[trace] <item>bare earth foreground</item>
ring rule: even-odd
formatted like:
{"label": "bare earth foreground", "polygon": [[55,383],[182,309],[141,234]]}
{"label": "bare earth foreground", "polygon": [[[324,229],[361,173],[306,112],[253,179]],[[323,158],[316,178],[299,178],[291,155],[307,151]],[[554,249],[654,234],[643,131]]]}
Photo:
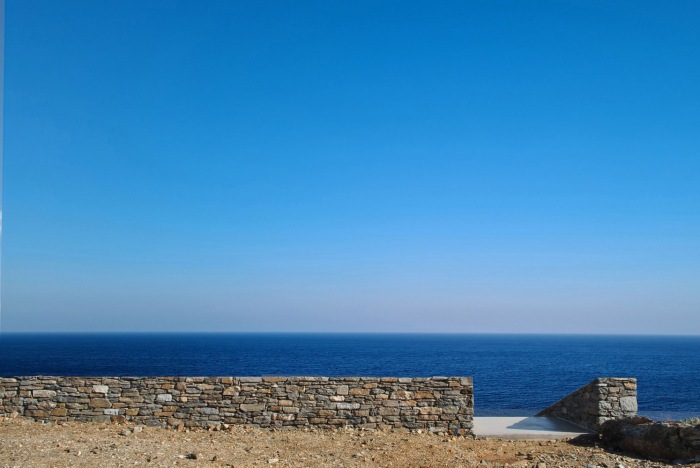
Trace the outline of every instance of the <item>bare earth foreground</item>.
{"label": "bare earth foreground", "polygon": [[391,431],[366,431],[341,429],[337,431],[272,430],[232,427],[226,430],[178,432],[168,429],[128,425],[89,423],[65,423],[61,425],[48,425],[20,419],[1,419],[0,424],[0,466],[131,466],[138,465],[161,466],[347,466],[474,466],[573,467],[649,467],[666,465],[606,451],[597,447],[593,438],[577,441],[521,441],[477,440],[469,438]]}

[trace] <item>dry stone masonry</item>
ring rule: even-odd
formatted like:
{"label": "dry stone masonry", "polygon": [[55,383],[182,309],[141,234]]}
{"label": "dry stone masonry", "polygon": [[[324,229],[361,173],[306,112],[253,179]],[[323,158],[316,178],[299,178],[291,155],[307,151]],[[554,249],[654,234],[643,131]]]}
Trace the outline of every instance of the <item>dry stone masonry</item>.
{"label": "dry stone masonry", "polygon": [[361,428],[395,428],[422,429],[433,432],[454,432],[456,428],[463,434],[471,433],[473,416],[473,386],[471,377],[396,378],[350,377],[344,378],[310,377],[59,377],[34,376],[26,377],[0,378],[0,415],[19,415],[41,421],[58,421],[135,422],[152,426],[219,428],[223,425],[247,425],[256,427],[311,426],[326,428],[345,426]]}
{"label": "dry stone masonry", "polygon": [[605,421],[637,416],[637,381],[633,378],[608,378],[596,378],[588,384],[542,411],[536,416],[550,416],[559,418],[590,430],[598,431]]}

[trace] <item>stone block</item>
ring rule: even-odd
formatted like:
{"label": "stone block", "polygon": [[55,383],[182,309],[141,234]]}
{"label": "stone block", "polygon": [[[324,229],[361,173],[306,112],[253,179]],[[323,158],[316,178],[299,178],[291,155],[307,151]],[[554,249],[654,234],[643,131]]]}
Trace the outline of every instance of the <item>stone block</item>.
{"label": "stone block", "polygon": [[240,377],[239,380],[239,382],[244,383],[259,383],[263,382],[262,377]]}
{"label": "stone block", "polygon": [[49,416],[49,412],[42,410],[34,409],[36,410],[29,410],[25,411],[24,415],[34,418],[48,418]]}
{"label": "stone block", "polygon": [[446,407],[441,407],[443,414],[445,414],[454,415],[459,413],[460,407],[458,406],[444,406]]}
{"label": "stone block", "polygon": [[398,416],[400,413],[400,409],[397,407],[382,407],[378,408],[378,414],[382,416]]}
{"label": "stone block", "polygon": [[93,385],[92,389],[93,393],[107,394],[109,391],[109,386],[105,385]]}
{"label": "stone block", "polygon": [[95,398],[90,400],[89,406],[92,408],[109,408],[111,407],[111,403],[107,399],[99,398]]}
{"label": "stone block", "polygon": [[636,413],[638,409],[637,401],[636,397],[631,397],[620,397],[620,409],[624,412],[632,412]]}
{"label": "stone block", "polygon": [[272,416],[272,420],[275,421],[291,421],[295,420],[296,416],[296,414],[288,414],[274,413]]}
{"label": "stone block", "polygon": [[54,408],[49,414],[53,417],[63,417],[67,416],[68,412],[69,411],[65,408]]}
{"label": "stone block", "polygon": [[240,407],[241,411],[246,412],[259,412],[264,410],[265,406],[265,404],[245,404],[245,403],[240,405]]}
{"label": "stone block", "polygon": [[263,376],[262,381],[268,383],[279,383],[287,381],[289,379],[286,377],[264,377]]}
{"label": "stone block", "polygon": [[[37,404],[35,405],[42,409],[46,409],[50,410],[56,407],[57,403],[51,400],[42,400],[40,401],[32,402],[32,404]],[[25,404],[29,404],[29,402],[25,400]]]}
{"label": "stone block", "polygon": [[361,404],[357,403],[336,403],[335,405],[337,409],[350,410],[355,409],[359,409]]}

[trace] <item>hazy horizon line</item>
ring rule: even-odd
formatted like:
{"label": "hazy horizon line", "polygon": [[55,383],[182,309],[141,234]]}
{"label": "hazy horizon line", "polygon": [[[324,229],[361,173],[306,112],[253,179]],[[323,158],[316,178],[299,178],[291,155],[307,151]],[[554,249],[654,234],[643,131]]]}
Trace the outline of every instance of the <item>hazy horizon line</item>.
{"label": "hazy horizon line", "polygon": [[433,335],[454,336],[477,335],[526,336],[599,336],[652,337],[700,337],[700,334],[662,333],[625,333],[559,332],[427,332],[405,331],[103,331],[93,330],[91,331],[0,331],[0,336],[5,335],[112,335],[120,334],[125,335],[225,335],[348,335]]}

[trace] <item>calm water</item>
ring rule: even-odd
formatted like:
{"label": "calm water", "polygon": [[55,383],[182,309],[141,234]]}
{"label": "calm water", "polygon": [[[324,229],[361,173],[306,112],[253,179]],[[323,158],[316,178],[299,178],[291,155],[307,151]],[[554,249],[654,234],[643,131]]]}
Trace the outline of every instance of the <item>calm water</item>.
{"label": "calm water", "polygon": [[660,418],[674,418],[700,415],[700,337],[594,336],[512,335],[327,334],[1,334],[0,339],[0,375],[70,375],[157,376],[233,375],[242,376],[275,375],[378,376],[474,376],[476,415],[533,414],[598,376],[637,376],[640,412]]}

